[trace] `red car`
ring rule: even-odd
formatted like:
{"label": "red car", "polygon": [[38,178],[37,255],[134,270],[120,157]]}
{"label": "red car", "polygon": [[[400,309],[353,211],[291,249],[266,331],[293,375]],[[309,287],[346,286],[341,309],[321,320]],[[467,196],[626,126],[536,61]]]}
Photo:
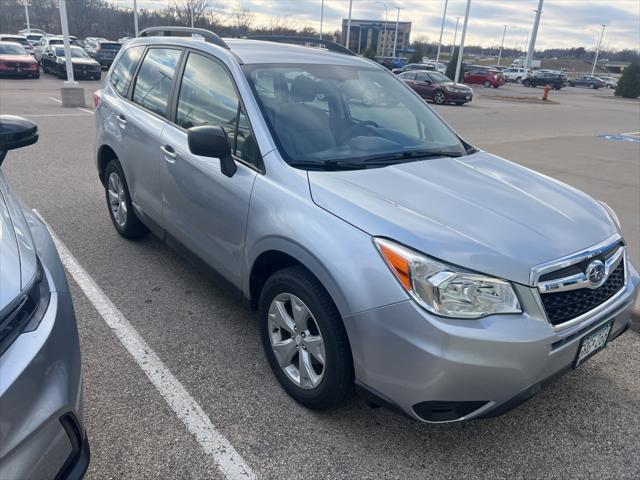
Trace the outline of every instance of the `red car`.
{"label": "red car", "polygon": [[455,83],[445,76],[438,72],[432,71],[410,71],[401,73],[398,77],[404,81],[417,93],[424,99],[431,101],[437,104],[454,103],[458,105],[462,105],[472,100],[473,96],[473,90],[466,85]]}
{"label": "red car", "polygon": [[39,67],[37,61],[30,55],[26,51],[22,45],[11,42],[0,42],[0,75],[25,76],[35,78],[39,78]]}
{"label": "red car", "polygon": [[496,70],[488,69],[472,69],[464,73],[464,83],[471,84],[480,84],[487,88],[490,87],[497,88],[505,83],[505,79],[503,75]]}

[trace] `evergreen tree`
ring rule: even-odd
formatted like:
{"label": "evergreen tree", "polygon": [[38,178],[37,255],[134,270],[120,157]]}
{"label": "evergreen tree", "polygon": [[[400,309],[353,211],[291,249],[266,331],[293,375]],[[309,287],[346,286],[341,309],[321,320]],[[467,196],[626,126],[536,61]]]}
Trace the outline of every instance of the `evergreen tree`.
{"label": "evergreen tree", "polygon": [[625,98],[636,98],[640,97],[640,61],[634,61],[624,69],[623,74],[618,83],[615,91],[615,95]]}
{"label": "evergreen tree", "polygon": [[454,78],[459,54],[459,49],[456,47],[453,54],[450,59],[446,71],[446,76],[455,81],[459,83],[463,83],[464,73],[464,64],[463,62],[459,77],[456,81]]}

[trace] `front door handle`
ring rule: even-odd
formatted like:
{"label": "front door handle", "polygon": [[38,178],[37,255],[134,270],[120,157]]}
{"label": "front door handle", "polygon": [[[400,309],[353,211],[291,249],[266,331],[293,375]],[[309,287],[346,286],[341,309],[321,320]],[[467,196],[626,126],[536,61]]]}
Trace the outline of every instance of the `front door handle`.
{"label": "front door handle", "polygon": [[125,126],[127,122],[126,117],[120,114],[119,113],[116,117],[121,127],[123,127]]}
{"label": "front door handle", "polygon": [[169,145],[165,145],[160,147],[165,156],[165,159],[171,163],[174,163],[177,155],[174,149],[174,148]]}

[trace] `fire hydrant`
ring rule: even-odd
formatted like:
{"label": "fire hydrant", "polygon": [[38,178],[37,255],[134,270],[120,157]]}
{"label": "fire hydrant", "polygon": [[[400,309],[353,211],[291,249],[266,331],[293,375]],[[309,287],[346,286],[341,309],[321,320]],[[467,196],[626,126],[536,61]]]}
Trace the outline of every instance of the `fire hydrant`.
{"label": "fire hydrant", "polygon": [[548,101],[548,95],[552,88],[551,85],[548,84],[544,86],[544,91],[542,99],[544,101]]}

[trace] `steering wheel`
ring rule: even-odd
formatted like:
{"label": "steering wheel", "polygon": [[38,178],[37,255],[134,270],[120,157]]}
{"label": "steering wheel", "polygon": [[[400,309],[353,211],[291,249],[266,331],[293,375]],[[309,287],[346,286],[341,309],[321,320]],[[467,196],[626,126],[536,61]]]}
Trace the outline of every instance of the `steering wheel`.
{"label": "steering wheel", "polygon": [[367,120],[356,123],[348,128],[344,132],[341,136],[341,139],[345,141],[350,138],[363,135],[363,136],[367,136],[371,134],[371,127],[380,128],[380,125],[375,122],[370,120]]}

